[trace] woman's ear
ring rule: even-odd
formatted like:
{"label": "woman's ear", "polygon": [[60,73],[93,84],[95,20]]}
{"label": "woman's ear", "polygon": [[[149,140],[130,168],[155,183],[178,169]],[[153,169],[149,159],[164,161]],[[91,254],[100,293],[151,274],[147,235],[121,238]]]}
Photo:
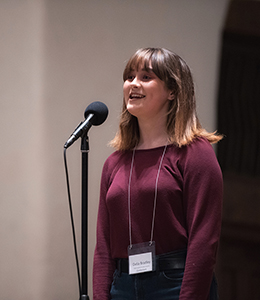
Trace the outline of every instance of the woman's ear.
{"label": "woman's ear", "polygon": [[168,100],[173,100],[175,96],[174,91],[170,91],[169,95]]}

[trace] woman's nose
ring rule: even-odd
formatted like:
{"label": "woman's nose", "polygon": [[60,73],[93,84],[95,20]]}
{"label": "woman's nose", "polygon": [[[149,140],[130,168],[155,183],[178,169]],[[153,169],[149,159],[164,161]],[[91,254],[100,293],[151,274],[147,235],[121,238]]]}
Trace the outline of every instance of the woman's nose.
{"label": "woman's nose", "polygon": [[137,76],[131,81],[131,86],[134,87],[139,87],[140,85],[140,81]]}

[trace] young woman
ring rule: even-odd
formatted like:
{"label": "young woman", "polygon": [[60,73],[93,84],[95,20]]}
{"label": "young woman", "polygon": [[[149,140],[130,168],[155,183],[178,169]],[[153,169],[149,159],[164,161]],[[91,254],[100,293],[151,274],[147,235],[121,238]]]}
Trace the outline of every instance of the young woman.
{"label": "young woman", "polygon": [[94,300],[116,299],[183,300],[200,300],[217,299],[217,291],[214,276],[214,269],[221,225],[222,191],[222,175],[211,144],[219,141],[221,136],[205,131],[197,119],[193,80],[189,67],[177,54],[162,48],[145,48],[137,51],[129,60],[123,73],[124,85],[123,90],[124,98],[119,130],[111,144],[116,150],[105,162],[102,175],[100,199],[97,228],[97,241],[94,259],[93,282]]}

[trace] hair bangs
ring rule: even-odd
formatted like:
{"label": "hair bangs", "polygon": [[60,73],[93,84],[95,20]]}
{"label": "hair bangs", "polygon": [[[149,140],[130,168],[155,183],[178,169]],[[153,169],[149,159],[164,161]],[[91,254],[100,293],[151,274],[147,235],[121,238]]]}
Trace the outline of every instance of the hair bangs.
{"label": "hair bangs", "polygon": [[[141,68],[145,70],[146,71],[150,71],[151,65],[154,72],[154,66],[153,68],[154,63],[153,62],[154,60],[152,56],[153,56],[153,52],[149,49],[141,49],[135,53],[130,59],[127,64],[123,73],[123,80],[126,81],[131,72],[135,70],[139,70]],[[158,67],[155,68],[158,69]]]}

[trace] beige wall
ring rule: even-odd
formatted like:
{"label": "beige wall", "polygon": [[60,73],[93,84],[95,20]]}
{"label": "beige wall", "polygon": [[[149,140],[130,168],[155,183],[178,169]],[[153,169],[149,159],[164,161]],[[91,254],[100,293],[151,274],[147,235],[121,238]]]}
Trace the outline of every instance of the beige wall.
{"label": "beige wall", "polygon": [[[63,145],[76,126],[83,118],[84,110],[89,103],[99,100],[106,103],[110,111],[108,119],[104,125],[90,129],[89,180],[89,275],[91,283],[92,259],[95,243],[95,231],[99,189],[99,181],[103,162],[112,151],[106,145],[116,132],[122,96],[122,72],[125,62],[137,48],[145,46],[160,46],[172,49],[186,59],[193,71],[197,89],[199,114],[203,124],[209,130],[215,130],[215,115],[217,80],[221,30],[225,15],[228,0],[128,0],[0,0],[0,125],[1,129],[0,174],[1,187],[0,192],[0,299],[7,300],[43,300],[78,299],[78,294],[63,163]],[[80,229],[81,154],[79,150],[80,140],[68,149],[68,160],[76,225]],[[91,284],[88,291],[91,299]]]}

